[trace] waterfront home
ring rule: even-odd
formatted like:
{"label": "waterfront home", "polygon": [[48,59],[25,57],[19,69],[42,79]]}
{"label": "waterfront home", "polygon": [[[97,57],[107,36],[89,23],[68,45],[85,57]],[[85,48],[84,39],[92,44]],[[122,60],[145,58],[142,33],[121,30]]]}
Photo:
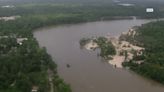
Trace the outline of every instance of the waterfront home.
{"label": "waterfront home", "polygon": [[20,46],[21,45],[24,43],[22,42],[29,39],[27,38],[17,38],[17,42]]}
{"label": "waterfront home", "polygon": [[0,7],[4,8],[14,8],[16,6],[12,5],[7,5],[3,6]]}
{"label": "waterfront home", "polygon": [[146,8],[146,12],[149,13],[153,13],[154,12],[154,8]]}
{"label": "waterfront home", "polygon": [[0,20],[8,21],[18,19],[16,18],[20,18],[20,16],[11,16],[7,17],[0,17]]}

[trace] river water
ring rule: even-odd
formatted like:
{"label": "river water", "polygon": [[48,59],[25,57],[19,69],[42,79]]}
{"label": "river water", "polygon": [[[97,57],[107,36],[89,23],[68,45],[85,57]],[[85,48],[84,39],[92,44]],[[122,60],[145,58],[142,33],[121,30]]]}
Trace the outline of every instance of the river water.
{"label": "river water", "polygon": [[[39,29],[34,32],[34,35],[42,47],[46,47],[49,54],[51,55],[58,66],[58,72],[61,77],[62,78],[68,83],[71,85],[73,92],[164,92],[164,86],[161,85],[151,80],[142,77],[136,74],[131,71],[124,69],[117,69],[101,59],[100,57],[97,57],[97,53],[93,51],[88,51],[84,49],[81,49],[79,44],[79,40],[86,37],[99,36],[104,36],[108,34],[112,35],[113,36],[117,36],[121,34],[121,32],[129,31],[128,30],[128,29],[134,26],[138,26],[144,23],[146,23],[151,21],[153,20],[146,20],[133,19],[129,20],[122,20],[104,21],[92,22],[76,24],[70,24],[58,26],[42,28]],[[69,68],[66,67],[67,64],[70,64],[71,67]]]}

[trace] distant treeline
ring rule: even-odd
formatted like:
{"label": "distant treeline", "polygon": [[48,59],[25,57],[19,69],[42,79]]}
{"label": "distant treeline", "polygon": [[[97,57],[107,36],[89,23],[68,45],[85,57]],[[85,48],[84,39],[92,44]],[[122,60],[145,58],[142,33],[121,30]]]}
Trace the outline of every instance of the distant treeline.
{"label": "distant treeline", "polygon": [[83,16],[82,18],[84,17],[88,17],[88,20],[90,20],[90,18],[99,19],[103,17],[111,18],[115,16],[137,16],[141,18],[156,18],[163,17],[164,15],[163,5],[158,6],[154,6],[152,7],[156,10],[155,11],[154,13],[146,13],[146,10],[147,6],[138,5],[127,7],[123,6],[119,6],[119,5],[113,3],[105,4],[74,4],[68,3],[70,4],[58,3],[52,3],[54,4],[49,3],[43,4],[44,3],[37,4],[33,3],[35,4],[26,4],[16,5],[16,7],[12,8],[0,8],[0,16],[4,16],[21,15],[29,15],[36,14],[34,15],[40,14],[38,15],[53,14],[77,14]]}
{"label": "distant treeline", "polygon": [[[46,92],[51,90],[50,85],[48,70],[52,70],[51,71],[53,75],[52,82],[54,84],[54,88],[55,92],[71,92],[70,86],[64,83],[63,79],[60,79],[56,71],[56,65],[46,51],[45,48],[40,48],[32,33],[36,28],[52,25],[55,25],[71,23],[75,23],[91,21],[99,20],[103,18],[110,19],[116,16],[132,16],[149,17],[154,18],[163,16],[163,11],[160,11],[154,15],[148,14],[145,13],[145,8],[136,6],[132,7],[125,7],[113,5],[92,5],[70,4],[23,4],[17,6],[13,8],[0,8],[0,16],[7,16],[20,15],[21,17],[15,20],[9,21],[0,20],[0,92],[31,92],[32,88],[38,88],[38,92]],[[17,39],[20,38],[26,38],[29,40],[23,41],[22,45],[18,44]],[[160,74],[163,74],[160,70]]]}

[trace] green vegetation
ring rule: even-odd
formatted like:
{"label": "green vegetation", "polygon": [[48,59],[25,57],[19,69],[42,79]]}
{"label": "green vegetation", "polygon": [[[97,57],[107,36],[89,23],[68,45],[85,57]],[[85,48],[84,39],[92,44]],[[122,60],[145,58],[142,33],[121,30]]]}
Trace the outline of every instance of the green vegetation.
{"label": "green vegetation", "polygon": [[[37,87],[39,92],[47,92],[51,90],[51,83],[53,83],[54,88],[55,92],[71,92],[70,86],[64,83],[64,81],[58,77],[56,70],[56,65],[46,51],[45,48],[40,48],[32,33],[36,28],[44,27],[44,26],[64,24],[73,23],[92,21],[104,19],[113,19],[118,18],[117,16],[122,16],[120,18],[126,18],[130,16],[136,16],[144,18],[162,17],[164,12],[157,9],[156,14],[149,14],[145,13],[145,7],[140,7],[136,6],[130,7],[124,7],[113,4],[106,4],[102,5],[96,4],[87,5],[79,4],[53,4],[48,3],[44,4],[25,4],[17,5],[13,8],[0,8],[0,17],[9,16],[20,15],[21,17],[15,20],[9,21],[0,20],[0,92],[31,92],[33,87]],[[101,56],[105,57],[109,55],[114,55],[115,51],[113,46],[110,42],[106,42],[106,39],[100,37],[97,41],[100,46],[101,50]],[[19,38],[27,38],[27,40],[22,41],[22,44],[17,43]],[[52,82],[49,80],[50,76],[48,70],[52,71]],[[160,70],[158,74],[164,74],[160,67],[157,68]],[[159,49],[163,47],[161,43],[157,48]],[[156,64],[154,65],[162,65],[162,62]],[[150,54],[151,56],[157,56],[153,54]],[[157,66],[150,66],[150,68]],[[156,55],[162,55],[162,53]],[[159,58],[159,61],[163,59]],[[158,77],[160,76],[155,76]]]}
{"label": "green vegetation", "polygon": [[30,38],[26,41],[24,41],[22,45],[17,44],[16,38],[12,37],[8,38],[6,38],[0,39],[0,47],[2,50],[0,56],[0,91],[5,92],[30,92],[33,86],[37,86],[41,89],[38,90],[41,92],[46,92],[49,86],[48,84],[48,80],[47,69],[50,69],[54,71],[55,73],[56,69],[56,66],[49,55],[47,54],[45,49],[43,48],[39,48],[39,46],[35,40],[36,39]]}
{"label": "green vegetation", "polygon": [[[59,80],[60,80],[57,85],[55,81],[54,84],[55,84],[54,88],[59,88],[54,92],[71,92],[70,87],[66,84],[59,78],[56,78],[55,76],[57,75],[56,70],[56,64],[52,61],[51,57],[47,54],[45,48],[39,48],[39,46],[34,38],[30,37],[29,37],[27,41],[23,41],[23,44],[21,45],[17,44],[17,38],[11,37],[7,38],[1,38],[0,41],[0,50],[1,48],[0,57],[0,92],[31,92],[32,87],[35,86],[39,87],[38,91],[41,92],[46,92],[50,90],[49,81],[49,76],[47,72],[49,68],[53,73],[54,79]],[[63,91],[61,90],[62,88],[63,90]]]}
{"label": "green vegetation", "polygon": [[81,42],[79,42],[81,47],[85,46],[85,45],[91,41],[92,40],[88,38],[84,38],[79,41]]}
{"label": "green vegetation", "polygon": [[105,3],[107,4],[101,3],[84,4],[78,3],[79,4],[71,3],[73,4],[69,3],[36,3],[32,4],[24,4],[16,5],[16,7],[9,9],[11,8],[1,8],[0,6],[0,16],[4,16],[19,15],[23,16],[24,15],[34,15],[32,14],[39,15],[56,15],[61,14],[65,15],[70,14],[78,16],[79,19],[87,21],[99,20],[103,18],[104,19],[117,19],[117,18],[121,19],[128,18],[128,16],[136,16],[140,18],[155,18],[164,16],[164,14],[163,5],[156,6],[152,6],[155,8],[155,12],[153,13],[146,13],[145,10],[148,6],[149,5],[145,6],[137,4],[136,6],[127,7],[116,5],[118,4],[110,3]]}
{"label": "green vegetation", "polygon": [[[85,38],[81,39],[79,43],[80,43],[80,47],[81,45],[82,47],[86,45],[87,43],[92,42],[97,44],[99,49],[100,49],[100,56],[106,59],[109,59],[110,58],[109,55],[115,55],[116,53],[115,47],[113,45],[107,38],[103,37],[99,37],[97,38]],[[94,50],[97,48],[92,49]]]}
{"label": "green vegetation", "polygon": [[70,86],[66,84],[65,84],[63,80],[58,77],[60,76],[55,76],[53,79],[54,87],[54,91],[57,92],[71,92]]}
{"label": "green vegetation", "polygon": [[[144,47],[145,49],[144,55],[141,57],[135,57],[131,62],[127,62],[123,64],[126,66],[129,66],[132,70],[142,75],[157,81],[163,84],[164,84],[164,56],[163,58],[164,52],[164,33],[164,21],[157,21],[159,22],[154,22],[142,25],[142,26],[137,29],[138,36],[137,34],[134,38],[130,38],[132,39],[131,42]],[[141,64],[134,63],[137,62],[135,61],[141,59],[145,61]]]}
{"label": "green vegetation", "polygon": [[95,40],[94,40],[98,45],[101,51],[100,54],[100,56],[104,57],[105,59],[108,58],[109,55],[115,55],[116,53],[116,52],[115,48],[111,42],[106,39],[108,38],[103,37],[99,37]]}

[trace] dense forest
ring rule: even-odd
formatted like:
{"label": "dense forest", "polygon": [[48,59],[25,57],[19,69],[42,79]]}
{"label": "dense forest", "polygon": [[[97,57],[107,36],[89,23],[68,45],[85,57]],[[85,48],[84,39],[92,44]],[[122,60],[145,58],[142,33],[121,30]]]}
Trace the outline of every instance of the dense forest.
{"label": "dense forest", "polygon": [[[130,37],[127,38],[128,42],[129,41],[134,44],[136,44],[145,48],[145,49],[144,53],[142,57],[136,57],[132,60],[129,62],[124,63],[124,65],[130,67],[130,69],[131,69],[136,72],[151,79],[155,80],[163,84],[164,84],[164,56],[163,58],[164,52],[164,33],[164,21],[157,21],[159,22],[154,22],[142,25],[142,26],[137,28],[137,34],[134,38]],[[141,59],[144,59],[144,62],[141,64],[140,65],[134,62],[138,62],[136,61]],[[132,39],[130,40],[128,40],[128,39]]]}
{"label": "dense forest", "polygon": [[[36,40],[33,36],[32,32],[37,28],[52,25],[56,25],[70,23],[75,23],[91,21],[111,19],[116,19],[129,18],[129,16],[137,16],[141,18],[148,18],[161,17],[164,15],[164,11],[157,8],[156,6],[156,10],[154,14],[149,14],[145,13],[146,6],[142,6],[140,7],[136,6],[128,7],[119,6],[112,3],[108,4],[90,4],[92,5],[84,4],[86,5],[80,4],[73,4],[67,3],[69,4],[45,3],[47,4],[39,3],[29,4],[19,4],[12,8],[4,8],[0,7],[0,17],[19,16],[21,17],[14,20],[4,21],[6,20],[0,20],[0,92],[31,92],[31,90],[36,89],[40,92],[47,92],[51,90],[53,85],[54,92],[71,92],[70,86],[64,83],[63,79],[60,79],[57,73],[56,65],[53,61],[50,55],[48,55],[45,48],[40,48]],[[155,67],[155,69],[159,70],[158,74],[164,74],[160,66],[162,66],[162,62],[156,62],[155,66],[151,66],[151,64],[145,64],[150,65],[148,70]],[[156,47],[158,49],[162,48],[162,44]],[[152,49],[147,51],[154,53]],[[163,55],[159,53],[157,56]],[[149,54],[155,57],[154,54]],[[159,58],[159,61],[163,59]],[[154,63],[153,60],[154,59],[150,60]],[[144,73],[147,70],[143,70]],[[155,42],[157,46],[158,43]],[[159,77],[158,75],[154,77]],[[157,28],[158,30],[158,25]],[[151,74],[146,74],[149,75]],[[161,25],[163,25],[159,23]],[[151,32],[150,33],[151,36]],[[162,34],[161,35],[162,38]]]}
{"label": "dense forest", "polygon": [[[143,5],[137,4],[133,6],[129,6],[129,7],[119,5],[116,3],[95,3],[89,4],[83,3],[85,4],[77,3],[30,3],[28,4],[18,4],[14,5],[17,7],[9,8],[4,8],[0,7],[0,16],[9,16],[16,15],[29,16],[35,14],[35,16],[37,15],[44,16],[44,15],[53,17],[52,16],[60,14],[67,15],[71,14],[79,17],[86,20],[110,19],[120,16],[124,18],[125,16],[127,19],[127,16],[135,16],[139,18],[158,18],[164,16],[163,4],[158,4],[154,6],[150,5],[152,4],[147,5]],[[151,6],[155,9],[154,13],[146,13],[146,8]],[[87,16],[87,19],[86,18]]]}
{"label": "dense forest", "polygon": [[37,88],[38,92],[46,92],[50,90],[50,82],[52,82],[54,87],[55,92],[71,92],[69,85],[65,84],[63,80],[58,77],[56,70],[56,65],[53,61],[51,57],[47,53],[45,48],[39,48],[39,46],[37,42],[33,36],[32,31],[34,28],[41,27],[40,21],[37,21],[37,19],[32,20],[24,19],[22,18],[15,21],[0,21],[0,72],[0,92],[31,92],[32,89]]}

